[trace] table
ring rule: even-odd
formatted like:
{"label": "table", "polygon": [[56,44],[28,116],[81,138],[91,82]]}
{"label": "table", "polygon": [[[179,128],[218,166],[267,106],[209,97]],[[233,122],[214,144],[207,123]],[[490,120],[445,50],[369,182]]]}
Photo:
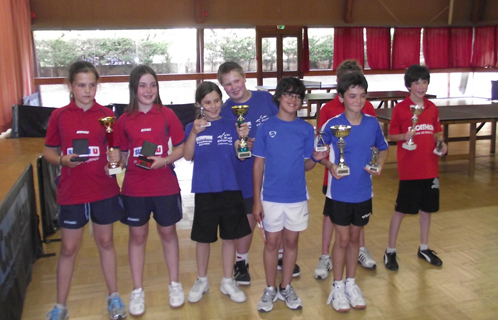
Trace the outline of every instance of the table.
{"label": "table", "polygon": [[[366,97],[368,101],[380,101],[380,103],[377,107],[378,109],[382,107],[386,102],[386,107],[389,102],[391,108],[400,100],[404,100],[409,94],[409,92],[403,91],[376,91],[372,92],[368,92]],[[305,96],[305,101],[307,101],[308,106],[308,110],[310,110],[310,105],[317,104],[315,117],[318,123],[319,114],[322,104],[326,103],[334,99],[337,93],[310,93]],[[436,95],[426,94],[427,99],[432,99],[436,98]]]}
{"label": "table", "polygon": [[[313,83],[304,81],[305,86],[308,93],[310,93],[314,90],[324,90],[328,93],[332,90],[337,88],[337,84],[324,84],[317,82],[318,83]],[[276,85],[263,85],[254,87],[258,90],[263,91],[274,92],[276,89]]]}
{"label": "table", "polygon": [[[446,156],[446,160],[460,160],[464,159],[469,161],[468,175],[473,176],[475,171],[476,140],[490,140],[490,153],[495,154],[496,138],[496,124],[498,120],[498,104],[488,104],[486,105],[469,105],[447,106],[438,107],[440,121],[443,128],[443,132],[446,143],[458,141],[469,141],[469,153],[460,155],[450,155]],[[450,124],[470,124],[469,137],[453,137],[449,138],[448,133]],[[392,109],[381,109],[376,111],[377,118],[379,122],[384,123],[384,131],[387,135],[387,127],[391,119]],[[486,122],[490,122],[492,126],[490,135],[483,135],[477,136],[477,134]],[[480,123],[479,127],[476,123]]]}

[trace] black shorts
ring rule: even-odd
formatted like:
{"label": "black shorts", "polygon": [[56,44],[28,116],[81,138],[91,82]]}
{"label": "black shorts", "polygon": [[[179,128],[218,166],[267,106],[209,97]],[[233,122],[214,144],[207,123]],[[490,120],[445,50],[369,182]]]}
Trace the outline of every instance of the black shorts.
{"label": "black shorts", "polygon": [[417,214],[420,210],[428,213],[437,212],[439,209],[439,178],[432,178],[434,179],[412,180],[401,180],[399,183],[399,188],[395,206],[395,211],[406,214]]}
{"label": "black shorts", "polygon": [[246,214],[252,214],[252,211],[254,202],[254,198],[252,197],[248,198],[244,198],[244,205],[246,210]]}
{"label": "black shorts", "polygon": [[332,222],[333,223],[340,226],[347,226],[352,225],[360,227],[365,226],[369,222],[369,218],[372,213],[372,199],[363,202],[357,203],[350,203],[333,200],[327,197],[326,198],[324,208],[324,215],[329,216]]}
{"label": "black shorts", "polygon": [[122,195],[125,211],[125,217],[120,221],[129,226],[136,227],[145,225],[149,221],[151,212],[153,213],[154,220],[162,227],[174,225],[182,219],[182,207],[181,194],[176,194],[165,196],[138,197],[126,196]]}
{"label": "black shorts", "polygon": [[191,237],[193,241],[204,243],[212,243],[217,241],[217,230],[219,225],[220,237],[225,240],[232,240],[241,238],[251,233],[251,231],[247,217],[247,213],[244,204],[244,200],[240,191],[225,191],[216,193],[199,193],[195,194],[195,201],[194,218],[192,226]]}
{"label": "black shorts", "polygon": [[119,196],[117,195],[110,198],[89,203],[73,205],[62,205],[58,206],[58,223],[61,228],[74,229],[78,229],[84,227],[88,222],[90,218],[93,223],[103,225],[111,224],[121,219],[124,215],[123,204]]}

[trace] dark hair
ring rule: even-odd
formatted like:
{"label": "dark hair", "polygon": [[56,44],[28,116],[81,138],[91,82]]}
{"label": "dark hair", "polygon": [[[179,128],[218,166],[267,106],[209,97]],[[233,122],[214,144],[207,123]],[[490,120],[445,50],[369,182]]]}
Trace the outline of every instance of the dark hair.
{"label": "dark hair", "polygon": [[223,63],[219,66],[217,74],[217,78],[219,83],[222,84],[222,77],[232,71],[236,71],[237,72],[243,76],[245,76],[245,73],[243,69],[238,63],[231,61]]}
{"label": "dark hair", "polygon": [[297,94],[301,97],[301,101],[304,100],[306,90],[305,86],[301,80],[297,78],[293,77],[287,77],[280,79],[277,85],[275,93],[273,97],[273,101],[279,106],[279,100],[285,92]]}
{"label": "dark hair", "polygon": [[134,112],[138,111],[138,103],[137,92],[140,80],[143,75],[148,74],[152,75],[156,81],[157,87],[157,94],[156,99],[154,102],[155,104],[162,105],[159,93],[159,83],[156,74],[153,69],[148,66],[144,65],[139,65],[132,69],[129,79],[129,88],[130,98],[129,105],[125,108],[126,112]]}
{"label": "dark hair", "polygon": [[363,73],[360,64],[355,60],[351,59],[349,60],[345,60],[337,67],[336,74],[338,79],[342,76],[347,73],[353,72],[355,71]]}
{"label": "dark hair", "polygon": [[[99,74],[97,70],[93,64],[89,62],[85,61],[77,61],[73,63],[72,63],[69,69],[68,79],[67,80],[70,85],[72,85],[75,80],[76,75],[79,73],[85,73],[89,72],[94,74],[95,76],[96,81],[98,82],[99,78]],[[70,94],[70,100],[74,99],[73,93],[71,91]]]}
{"label": "dark hair", "polygon": [[356,71],[354,72],[347,73],[340,77],[338,83],[337,90],[338,94],[342,97],[344,97],[345,92],[351,88],[352,87],[359,87],[365,89],[365,93],[366,93],[368,88],[368,84],[366,79],[362,73]]}
{"label": "dark hair", "polygon": [[219,94],[220,100],[222,97],[222,93],[220,89],[215,83],[208,81],[204,81],[198,85],[195,94],[195,101],[198,105],[199,107],[196,112],[198,117],[200,117],[201,112],[200,111],[200,107],[202,107],[201,102],[204,97],[214,91],[215,91]]}
{"label": "dark hair", "polygon": [[419,79],[426,80],[430,83],[430,75],[429,70],[427,67],[419,65],[411,65],[407,70],[404,76],[405,86],[405,87],[410,88],[413,82],[415,82],[419,80]]}

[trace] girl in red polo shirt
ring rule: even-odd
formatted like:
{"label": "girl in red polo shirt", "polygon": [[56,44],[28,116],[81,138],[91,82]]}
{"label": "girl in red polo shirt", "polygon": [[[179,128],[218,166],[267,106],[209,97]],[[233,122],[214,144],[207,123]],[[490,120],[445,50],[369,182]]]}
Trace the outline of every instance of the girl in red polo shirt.
{"label": "girl in red polo shirt", "polygon": [[[150,67],[142,65],[134,68],[129,76],[130,102],[125,113],[119,119],[117,127],[119,144],[123,157],[123,165],[128,162],[122,189],[122,195],[125,211],[125,217],[122,221],[129,226],[129,259],[134,287],[130,297],[129,313],[137,317],[145,312],[145,296],[143,288],[143,273],[145,257],[145,248],[148,235],[150,214],[152,212],[157,225],[169,274],[169,300],[171,307],[180,307],[184,302],[184,294],[179,279],[179,247],[175,224],[182,219],[182,208],[179,184],[172,166],[175,161],[183,157],[184,133],[182,124],[172,110],[163,106],[160,98],[156,74]],[[169,153],[168,142],[170,138],[174,149]],[[148,164],[144,157],[151,161]]]}
{"label": "girl in red polo shirt", "polygon": [[[123,209],[119,201],[119,188],[114,176],[109,176],[105,169],[108,162],[106,154],[108,154],[110,162],[119,162],[120,157],[119,150],[107,151],[105,130],[99,122],[100,118],[114,116],[113,111],[96,103],[95,98],[99,74],[91,62],[79,61],[72,64],[69,70],[68,86],[71,100],[70,104],[54,111],[49,120],[43,154],[48,162],[61,166],[61,173],[57,185],[58,221],[61,228],[61,246],[57,270],[57,305],[46,315],[49,320],[64,320],[68,318],[68,309],[66,304],[73,272],[75,259],[81,243],[84,227],[90,219],[93,224],[94,238],[100,253],[101,266],[109,293],[107,300],[110,319],[123,319],[126,315],[126,309],[117,292],[116,254],[113,243],[113,223],[123,218]],[[86,155],[80,155],[73,153],[73,145],[83,141],[89,147]]]}

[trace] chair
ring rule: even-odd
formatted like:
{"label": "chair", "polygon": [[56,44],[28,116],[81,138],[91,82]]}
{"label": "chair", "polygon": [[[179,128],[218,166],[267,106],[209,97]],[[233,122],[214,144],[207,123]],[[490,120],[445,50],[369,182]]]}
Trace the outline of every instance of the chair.
{"label": "chair", "polygon": [[45,137],[49,119],[55,108],[24,105],[12,105],[12,127],[11,136],[12,138],[31,137]]}
{"label": "chair", "polygon": [[196,118],[197,112],[197,108],[194,103],[191,103],[187,104],[178,104],[164,105],[167,107],[173,110],[173,111],[177,116],[181,122],[183,126],[184,130],[188,123],[193,122]]}

